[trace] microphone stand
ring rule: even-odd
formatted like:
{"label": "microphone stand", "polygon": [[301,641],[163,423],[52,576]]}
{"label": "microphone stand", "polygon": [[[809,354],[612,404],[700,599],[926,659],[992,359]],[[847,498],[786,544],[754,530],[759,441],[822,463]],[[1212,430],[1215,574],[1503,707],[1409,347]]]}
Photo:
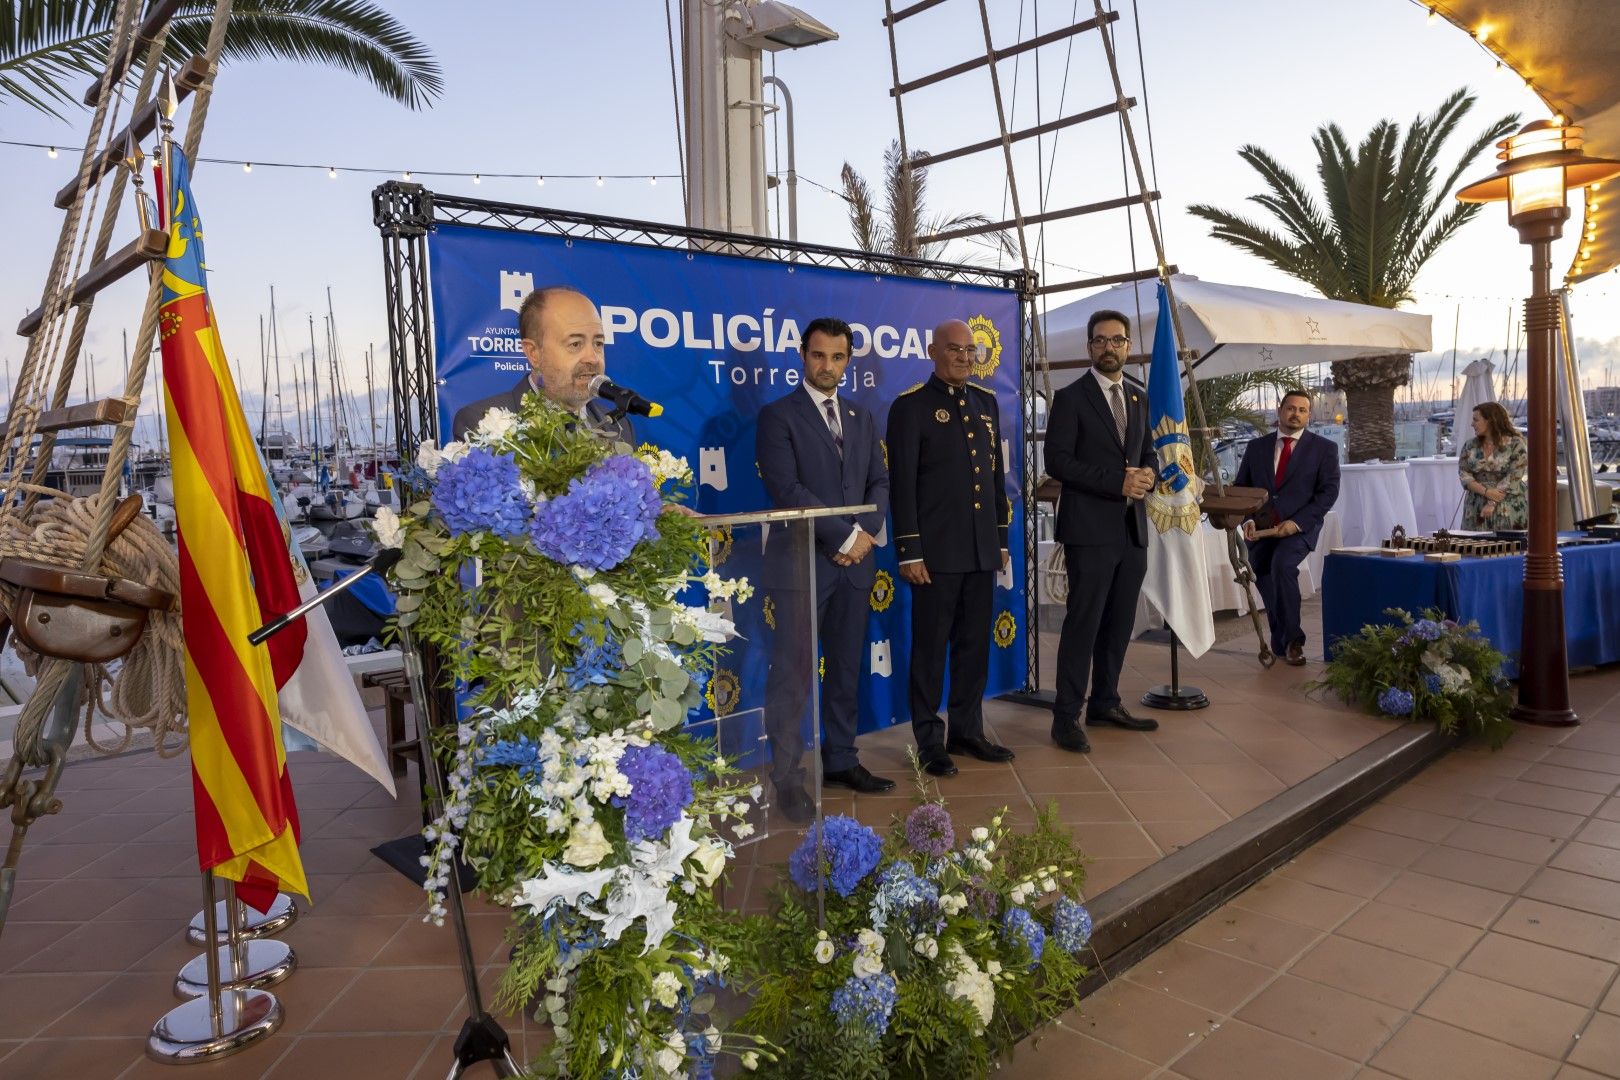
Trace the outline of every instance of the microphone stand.
{"label": "microphone stand", "polygon": [[[455,1058],[445,1080],[455,1080],[476,1062],[489,1061],[498,1077],[518,1077],[523,1073],[511,1053],[509,1036],[484,1006],[467,926],[458,872],[453,872],[445,892],[451,921],[457,940],[458,957],[468,1004],[468,1015],[453,1045]],[[442,814],[444,788],[439,763],[431,742],[421,662],[408,627],[399,629],[403,660],[408,679],[421,753],[423,792],[432,818]],[[346,578],[329,589],[259,627],[248,636],[249,644],[258,645],[369,575],[384,572],[398,562],[402,551],[391,549],[378,554],[365,569]]]}

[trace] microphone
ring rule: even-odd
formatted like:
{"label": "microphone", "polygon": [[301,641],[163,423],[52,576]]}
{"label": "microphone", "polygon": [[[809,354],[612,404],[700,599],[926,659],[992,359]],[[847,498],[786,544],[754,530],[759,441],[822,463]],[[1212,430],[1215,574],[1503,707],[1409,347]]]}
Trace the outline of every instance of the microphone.
{"label": "microphone", "polygon": [[652,418],[660,416],[664,408],[659,404],[648,400],[634,391],[614,383],[604,375],[599,374],[591,380],[589,388],[592,395],[609,401],[624,412]]}

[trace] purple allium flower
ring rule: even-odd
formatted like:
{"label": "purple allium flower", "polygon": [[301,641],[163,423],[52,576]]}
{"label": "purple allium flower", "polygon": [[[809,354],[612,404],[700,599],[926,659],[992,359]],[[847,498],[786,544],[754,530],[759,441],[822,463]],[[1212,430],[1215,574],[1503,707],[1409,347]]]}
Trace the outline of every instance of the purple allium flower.
{"label": "purple allium flower", "polygon": [[1059,948],[1068,953],[1078,953],[1088,943],[1092,933],[1093,921],[1089,911],[1081,904],[1067,897],[1059,898],[1054,908],[1053,937]]}
{"label": "purple allium flower", "polygon": [[951,819],[944,807],[936,803],[925,803],[912,810],[905,823],[905,835],[908,843],[916,852],[932,857],[940,857],[952,850],[955,840]]}
{"label": "purple allium flower", "polygon": [[675,754],[659,746],[628,746],[620,755],[617,767],[631,782],[631,794],[627,797],[613,797],[613,805],[627,807],[624,826],[626,838],[632,843],[642,840],[657,840],[679,819],[682,812],[694,798],[692,775]]}
{"label": "purple allium flower", "polygon": [[822,874],[826,873],[829,884],[838,895],[847,898],[878,863],[881,855],[881,840],[872,829],[845,815],[832,815],[822,821],[820,849],[818,853],[816,829],[812,826],[789,859],[790,877],[804,891],[814,891]]}
{"label": "purple allium flower", "polygon": [[1408,716],[1412,713],[1415,702],[1413,696],[1410,692],[1391,686],[1379,694],[1377,701],[1379,709],[1386,714],[1392,716]]}
{"label": "purple allium flower", "polygon": [[875,1041],[885,1033],[897,999],[897,985],[893,976],[885,972],[863,978],[852,976],[834,992],[830,1004],[831,1010],[842,1028],[860,1030]]}
{"label": "purple allium flower", "polygon": [[1030,952],[1032,968],[1040,963],[1046,939],[1046,931],[1031,913],[1022,907],[1010,907],[1004,914],[1001,922],[1003,939],[1023,944]]}
{"label": "purple allium flower", "polygon": [[541,553],[558,562],[607,571],[619,565],[642,540],[658,540],[656,523],[663,506],[646,464],[629,455],[616,455],[592,467],[582,476],[571,481],[567,492],[540,505],[531,524],[532,539]]}
{"label": "purple allium flower", "polygon": [[431,499],[432,508],[442,517],[453,536],[484,530],[506,538],[522,534],[532,510],[520,486],[520,476],[512,454],[494,454],[484,448],[474,448],[458,461],[443,463],[439,468]]}

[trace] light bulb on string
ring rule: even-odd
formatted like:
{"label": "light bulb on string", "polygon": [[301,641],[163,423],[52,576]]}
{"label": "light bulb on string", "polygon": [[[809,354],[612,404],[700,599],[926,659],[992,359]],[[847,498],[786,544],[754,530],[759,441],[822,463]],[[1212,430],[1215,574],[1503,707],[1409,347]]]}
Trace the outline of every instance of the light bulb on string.
{"label": "light bulb on string", "polygon": [[56,159],[58,156],[58,149],[52,145],[47,151],[47,156],[51,159]]}
{"label": "light bulb on string", "polygon": [[1433,7],[1429,7],[1427,12],[1426,21],[1426,25],[1432,26],[1437,22],[1437,10]]}
{"label": "light bulb on string", "polygon": [[244,162],[242,167],[245,174],[251,174],[252,170],[252,162]]}
{"label": "light bulb on string", "polygon": [[1482,24],[1475,30],[1475,36],[1478,41],[1483,44],[1488,40],[1491,28],[1488,24]]}
{"label": "light bulb on string", "polygon": [[657,176],[651,176],[649,182],[651,186],[656,187],[658,180]]}
{"label": "light bulb on string", "polygon": [[327,171],[329,179],[336,179],[338,174],[338,173],[335,167],[329,167]]}
{"label": "light bulb on string", "polygon": [[543,175],[536,178],[538,179],[536,181],[537,186],[542,187],[545,185],[545,178]]}
{"label": "light bulb on string", "polygon": [[472,182],[475,184],[481,184],[481,175],[475,173],[472,178]]}
{"label": "light bulb on string", "polygon": [[407,182],[412,181],[412,174],[409,170],[402,172],[402,179]]}
{"label": "light bulb on string", "polygon": [[596,176],[596,186],[600,187],[604,185],[604,177],[600,175]]}

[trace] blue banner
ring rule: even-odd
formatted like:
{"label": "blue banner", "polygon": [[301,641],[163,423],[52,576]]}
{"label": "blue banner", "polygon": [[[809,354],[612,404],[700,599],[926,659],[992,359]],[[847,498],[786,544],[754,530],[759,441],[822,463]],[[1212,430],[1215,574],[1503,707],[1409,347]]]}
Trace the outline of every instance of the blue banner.
{"label": "blue banner", "polygon": [[[514,387],[527,371],[516,320],[521,300],[536,287],[569,286],[589,297],[603,316],[608,376],[665,406],[662,418],[635,418],[637,437],[688,458],[697,480],[695,508],[707,514],[758,510],[770,505],[755,466],[755,416],[763,405],[797,389],[802,368],[798,350],[801,327],[820,315],[839,317],[853,325],[852,357],[840,392],[870,411],[882,432],[891,401],[933,373],[926,351],[933,326],[949,318],[966,320],[986,352],[973,380],[997,393],[1012,516],[1012,565],[997,581],[988,691],[993,696],[1024,684],[1023,425],[1018,402],[1021,312],[1015,291],[647,246],[440,224],[427,238],[442,442],[458,407]],[[860,699],[863,732],[908,720],[909,596],[898,575],[887,528],[878,551]],[[714,679],[724,711],[751,710],[764,704],[763,673],[745,664]],[[765,632],[763,592],[734,612],[745,638]]]}

